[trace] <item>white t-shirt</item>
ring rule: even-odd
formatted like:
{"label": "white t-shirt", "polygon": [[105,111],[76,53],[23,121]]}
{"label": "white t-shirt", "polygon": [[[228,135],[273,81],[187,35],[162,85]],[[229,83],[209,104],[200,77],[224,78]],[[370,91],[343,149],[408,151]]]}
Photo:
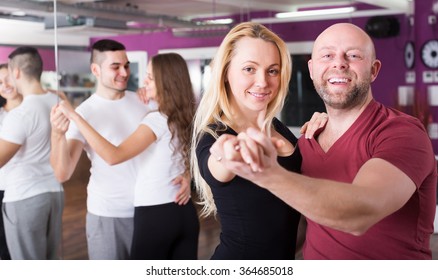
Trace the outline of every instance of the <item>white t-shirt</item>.
{"label": "white t-shirt", "polygon": [[0,107],[0,129],[1,129],[3,121],[6,116],[8,112],[2,107]]}
{"label": "white t-shirt", "polygon": [[141,125],[145,125],[152,129],[158,139],[148,147],[143,153],[139,155],[139,171],[135,191],[135,195],[134,206],[141,206],[156,205],[173,202],[180,187],[172,184],[173,179],[184,172],[185,168],[182,159],[182,155],[179,153],[173,154],[173,146],[170,145],[171,137],[171,133],[167,124],[167,117],[159,112],[151,112],[142,120]]}
{"label": "white t-shirt", "polygon": [[5,193],[3,202],[9,202],[18,201],[44,193],[62,191],[62,186],[55,178],[50,162],[50,136],[51,132],[50,115],[51,108],[57,103],[58,99],[57,95],[51,93],[47,93],[42,95],[30,95],[25,97],[21,105],[10,111],[5,118],[0,133],[0,138],[11,143],[20,144],[21,148],[17,152],[3,167],[2,183],[5,187]]}
{"label": "white t-shirt", "polygon": [[[66,135],[67,139],[77,139],[85,144],[84,148],[91,162],[91,166],[90,170],[91,174],[88,185],[87,208],[90,213],[100,216],[125,218],[134,216],[134,188],[137,175],[137,157],[119,164],[111,166],[106,163],[88,144],[74,123],[71,121],[69,129]],[[127,91],[122,99],[114,100],[110,100],[102,97],[94,93],[75,110],[101,135],[114,145],[118,145],[134,132],[145,115],[149,111],[148,107],[142,103],[134,92]]]}
{"label": "white t-shirt", "polygon": [[[0,107],[0,131],[2,126],[3,121],[6,116],[7,112],[3,107]],[[0,191],[4,191],[5,189],[3,182],[2,174],[2,170],[0,167]]]}

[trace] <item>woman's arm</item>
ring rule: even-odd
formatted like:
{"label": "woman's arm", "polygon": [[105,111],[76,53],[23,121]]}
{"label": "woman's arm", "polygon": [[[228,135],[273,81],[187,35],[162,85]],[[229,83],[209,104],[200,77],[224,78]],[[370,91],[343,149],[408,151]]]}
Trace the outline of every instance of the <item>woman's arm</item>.
{"label": "woman's arm", "polygon": [[61,109],[65,116],[75,123],[82,134],[94,151],[108,163],[108,164],[113,165],[126,161],[134,157],[143,151],[156,140],[156,136],[152,130],[146,125],[139,125],[137,129],[129,136],[120,145],[116,146],[111,143],[102,136],[78,114],[74,110],[68,102],[63,101],[59,104]]}
{"label": "woman's arm", "polygon": [[233,150],[233,146],[229,143],[237,143],[237,137],[233,135],[223,134],[215,141],[213,145],[210,149],[210,155],[207,162],[209,170],[213,177],[220,182],[228,182],[232,180],[236,175],[236,174],[229,170],[224,167],[222,159],[222,155],[225,153],[215,153],[214,147],[221,147],[217,149],[223,150],[222,149],[227,151],[227,152],[235,154],[240,155],[240,153]]}

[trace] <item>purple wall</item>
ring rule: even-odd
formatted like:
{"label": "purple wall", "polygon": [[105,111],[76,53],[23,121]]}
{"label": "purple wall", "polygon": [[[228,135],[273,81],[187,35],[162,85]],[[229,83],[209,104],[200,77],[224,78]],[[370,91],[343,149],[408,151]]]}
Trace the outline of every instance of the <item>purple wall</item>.
{"label": "purple wall", "polygon": [[[415,45],[415,75],[416,73],[415,92],[416,96],[422,106],[422,113],[429,122],[434,123],[434,127],[436,127],[438,120],[438,106],[429,106],[427,101],[428,89],[429,86],[438,84],[436,80],[432,83],[425,83],[422,78],[424,71],[431,71],[421,61],[421,48],[428,40],[437,39],[437,31],[436,33],[437,23],[429,25],[428,17],[433,15],[438,16],[432,12],[432,8],[436,1],[434,0],[424,0],[420,1],[415,1],[414,7],[415,13],[414,39]],[[436,154],[438,154],[438,140],[436,131],[428,134],[432,137],[432,143]]]}
{"label": "purple wall", "polygon": [[[188,48],[204,47],[211,46],[218,46],[222,40],[223,36],[210,37],[186,38],[178,37],[174,37],[171,31],[165,32],[160,32],[148,34],[130,35],[124,35],[115,37],[115,39],[123,43],[128,50],[144,50],[148,52],[148,56],[152,56],[158,53],[160,49]],[[91,43],[95,42],[97,38],[91,39]]]}

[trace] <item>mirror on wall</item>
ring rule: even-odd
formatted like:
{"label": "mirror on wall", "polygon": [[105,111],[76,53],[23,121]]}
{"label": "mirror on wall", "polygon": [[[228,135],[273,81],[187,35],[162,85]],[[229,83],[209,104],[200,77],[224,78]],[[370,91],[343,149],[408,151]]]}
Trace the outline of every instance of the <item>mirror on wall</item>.
{"label": "mirror on wall", "polygon": [[[299,128],[307,121],[310,120],[314,112],[325,112],[325,106],[315,89],[312,80],[311,80],[307,62],[310,58],[310,53],[308,54],[295,54],[291,55],[292,63],[293,66],[289,86],[289,92],[286,98],[284,107],[281,113],[281,119],[288,127],[292,127],[299,132]],[[294,130],[295,135],[301,135],[297,134]]]}
{"label": "mirror on wall", "polygon": [[[57,72],[62,76],[59,82],[61,87],[74,102],[79,102],[79,94],[89,94],[94,87],[94,82],[90,74],[90,54],[86,47],[89,42],[88,37],[85,41],[80,37],[72,34],[59,37],[57,42],[56,39],[55,29],[46,30],[43,23],[36,21],[16,20],[5,18],[0,14],[0,63],[6,63],[11,52],[20,46],[32,46],[37,48],[43,60],[43,68],[42,83],[44,87],[55,89],[58,88]],[[71,181],[64,183],[64,210],[62,218],[62,237],[59,255],[60,259],[88,259],[84,226],[86,210],[86,185],[88,180],[89,166],[85,165],[76,167],[75,174]],[[66,186],[72,183],[76,184],[77,190],[73,195]],[[55,55],[58,55],[58,63],[56,63]],[[1,185],[5,180],[0,180]],[[50,16],[46,12],[44,16]],[[10,22],[13,22],[12,28]]]}
{"label": "mirror on wall", "polygon": [[[95,79],[90,70],[90,37],[86,35],[64,32],[57,34],[58,28],[45,29],[42,22],[22,22],[18,23],[22,28],[16,29],[9,27],[9,31],[7,27],[9,23],[2,24],[1,14],[0,17],[0,63],[8,62],[8,55],[19,46],[33,46],[37,48],[43,60],[43,73],[41,79],[42,87],[64,91],[74,107],[80,104],[94,92],[96,83]],[[89,161],[83,152],[71,178],[63,183],[64,189],[64,205],[60,259],[88,259],[86,234],[85,229],[85,218],[87,210],[87,186],[90,173],[90,166]],[[143,86],[143,82],[146,75],[147,61],[147,51],[127,51],[130,62],[131,75],[128,84],[128,90],[136,91],[138,87]],[[55,4],[55,0],[51,2]]]}
{"label": "mirror on wall", "polygon": [[146,51],[127,51],[127,55],[130,63],[129,65],[131,73],[130,78],[128,82],[128,90],[135,92],[138,88],[143,86],[145,77],[146,77],[148,57]]}

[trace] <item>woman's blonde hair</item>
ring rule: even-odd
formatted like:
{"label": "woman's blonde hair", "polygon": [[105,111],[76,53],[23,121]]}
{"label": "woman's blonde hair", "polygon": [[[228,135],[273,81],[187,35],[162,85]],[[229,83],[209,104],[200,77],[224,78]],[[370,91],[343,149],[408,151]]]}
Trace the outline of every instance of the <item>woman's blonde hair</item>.
{"label": "woman's blonde hair", "polygon": [[282,39],[273,32],[261,24],[250,22],[245,22],[237,25],[229,31],[222,42],[211,64],[212,68],[210,82],[200,102],[194,118],[194,122],[191,153],[191,169],[197,191],[200,199],[200,203],[203,207],[201,214],[205,216],[212,214],[216,214],[216,208],[210,188],[200,175],[196,153],[196,148],[200,140],[205,133],[209,133],[217,139],[219,135],[208,126],[214,124],[221,124],[221,129],[234,124],[233,118],[228,97],[229,92],[226,83],[227,74],[231,61],[235,54],[237,42],[241,39],[246,37],[258,39],[273,43],[277,48],[280,55],[280,84],[279,91],[272,101],[268,104],[266,116],[262,129],[269,134],[273,119],[280,111],[284,104],[285,99],[287,95],[291,72],[291,58],[286,45]]}

